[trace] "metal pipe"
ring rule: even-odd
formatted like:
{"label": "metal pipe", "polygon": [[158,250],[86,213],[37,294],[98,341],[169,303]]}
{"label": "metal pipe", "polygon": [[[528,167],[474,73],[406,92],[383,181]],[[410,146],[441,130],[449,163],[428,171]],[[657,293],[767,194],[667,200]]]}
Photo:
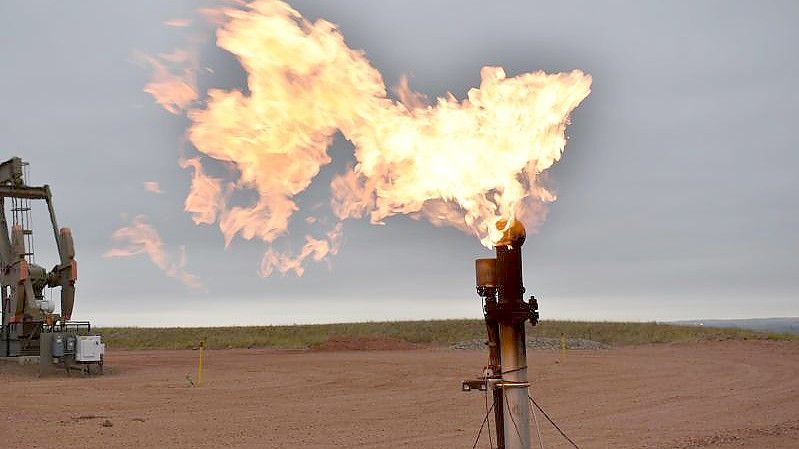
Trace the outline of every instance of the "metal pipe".
{"label": "metal pipe", "polygon": [[528,404],[527,372],[524,323],[516,324],[502,323],[500,327],[500,338],[503,382],[513,383],[502,386],[504,405],[504,427],[505,449],[530,449],[529,409]]}
{"label": "metal pipe", "polygon": [[502,367],[502,381],[509,383],[502,386],[504,404],[503,413],[505,449],[530,449],[531,443],[529,421],[525,323],[529,315],[529,306],[523,302],[524,289],[522,275],[521,247],[525,239],[525,231],[520,222],[514,221],[507,229],[503,238],[496,246],[496,256],[497,299],[499,306],[504,312],[499,320],[500,355]]}
{"label": "metal pipe", "polygon": [[[528,319],[534,326],[538,321],[537,302],[532,296],[527,303],[523,298],[525,292],[522,275],[521,247],[527,235],[521,222],[515,221],[511,223],[497,222],[497,228],[504,231],[502,239],[495,244],[496,259],[476,259],[477,294],[484,299],[484,312],[489,348],[489,366],[482,380],[491,390],[493,395],[498,449],[530,449],[531,444],[529,414],[525,324]],[[470,391],[479,381],[463,381],[463,391]]]}
{"label": "metal pipe", "polygon": [[[499,324],[493,320],[486,320],[486,326],[488,338],[489,352],[489,364],[488,368],[491,378],[500,380],[502,379],[501,356],[499,345]],[[504,440],[504,405],[502,387],[493,386],[492,390],[492,395],[494,410],[494,416],[497,444],[497,449],[505,449]]]}
{"label": "metal pipe", "polygon": [[497,301],[496,294],[498,286],[496,274],[496,258],[480,259],[475,260],[476,276],[476,285],[478,294],[484,299],[484,308],[487,337],[487,343],[489,350],[489,364],[486,368],[483,379],[486,383],[486,388],[490,389],[492,397],[497,444],[496,449],[505,449],[504,428],[504,412],[503,389],[497,385],[502,381],[501,357],[499,343],[499,323],[491,311],[497,310]]}

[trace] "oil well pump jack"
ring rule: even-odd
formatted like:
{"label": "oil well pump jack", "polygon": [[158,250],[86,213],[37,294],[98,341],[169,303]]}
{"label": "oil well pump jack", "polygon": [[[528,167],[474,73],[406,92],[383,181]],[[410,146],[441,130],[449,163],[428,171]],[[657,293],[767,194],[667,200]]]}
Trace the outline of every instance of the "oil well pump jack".
{"label": "oil well pump jack", "polygon": [[[75,297],[75,285],[77,278],[77,265],[72,235],[69,228],[58,228],[51,191],[48,185],[30,186],[25,183],[29,165],[16,156],[0,164],[0,290],[2,305],[2,327],[0,331],[0,357],[7,358],[23,357],[30,358],[39,357],[40,367],[60,365],[68,369],[78,369],[89,373],[94,366],[101,372],[104,347],[100,336],[91,335],[91,324],[85,321],[71,321]],[[32,201],[45,201],[56,244],[59,261],[50,271],[35,263],[33,240]],[[47,288],[60,288],[60,314],[55,314],[55,304],[44,296]]]}

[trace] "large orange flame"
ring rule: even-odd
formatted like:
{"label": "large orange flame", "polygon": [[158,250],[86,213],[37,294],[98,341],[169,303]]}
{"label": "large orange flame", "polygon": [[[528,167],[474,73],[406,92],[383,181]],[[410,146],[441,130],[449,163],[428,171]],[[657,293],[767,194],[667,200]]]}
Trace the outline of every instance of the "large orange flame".
{"label": "large orange flame", "polygon": [[331,210],[340,220],[369,216],[372,223],[379,223],[398,213],[425,218],[434,224],[452,226],[476,235],[484,245],[491,246],[504,232],[495,225],[500,220],[522,219],[530,226],[541,219],[542,203],[553,201],[556,197],[540,184],[540,174],[559,160],[566,143],[565,130],[571,113],[590,92],[591,77],[578,70],[557,74],[537,72],[508,77],[501,67],[483,67],[480,87],[471,89],[462,101],[450,94],[429,104],[424,96],[412,91],[403,77],[397,89],[400,102],[389,98],[382,77],[361,51],[350,49],[336,26],[322,19],[311,23],[285,3],[275,0],[258,0],[240,7],[222,9],[218,15],[217,45],[236,56],[247,74],[248,91],[209,89],[205,108],[185,108],[192,123],[187,136],[199,151],[215,159],[234,164],[239,175],[229,191],[248,188],[258,192],[258,201],[248,206],[226,207],[220,181],[206,182],[198,161],[189,164],[196,172],[186,207],[200,224],[217,220],[228,244],[237,235],[264,240],[269,245],[260,269],[265,276],[274,271],[301,273],[304,259],[323,260],[340,239],[340,225],[322,241],[310,236],[298,256],[280,255],[270,245],[287,232],[290,218],[299,209],[293,198],[306,189],[330,158],[327,151],[333,135],[339,131],[355,146],[355,166],[332,180]]}

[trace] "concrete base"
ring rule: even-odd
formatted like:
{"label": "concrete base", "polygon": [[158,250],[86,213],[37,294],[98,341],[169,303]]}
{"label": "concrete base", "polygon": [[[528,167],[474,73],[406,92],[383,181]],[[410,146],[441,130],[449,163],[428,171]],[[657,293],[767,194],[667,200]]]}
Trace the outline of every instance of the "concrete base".
{"label": "concrete base", "polygon": [[39,364],[40,356],[19,356],[15,357],[0,357],[0,362],[16,363],[20,365],[30,365]]}

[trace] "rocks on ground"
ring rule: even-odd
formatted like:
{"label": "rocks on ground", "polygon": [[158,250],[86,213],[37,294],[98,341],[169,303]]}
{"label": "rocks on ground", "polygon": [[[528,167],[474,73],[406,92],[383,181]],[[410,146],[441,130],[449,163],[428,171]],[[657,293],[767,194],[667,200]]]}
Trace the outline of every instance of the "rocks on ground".
{"label": "rocks on ground", "polygon": [[[598,350],[609,349],[610,346],[600,342],[581,338],[566,338],[566,350]],[[527,342],[527,348],[541,350],[561,350],[561,339],[548,337],[528,337]],[[452,349],[461,350],[483,350],[487,349],[484,339],[476,339],[457,343],[451,346]]]}

